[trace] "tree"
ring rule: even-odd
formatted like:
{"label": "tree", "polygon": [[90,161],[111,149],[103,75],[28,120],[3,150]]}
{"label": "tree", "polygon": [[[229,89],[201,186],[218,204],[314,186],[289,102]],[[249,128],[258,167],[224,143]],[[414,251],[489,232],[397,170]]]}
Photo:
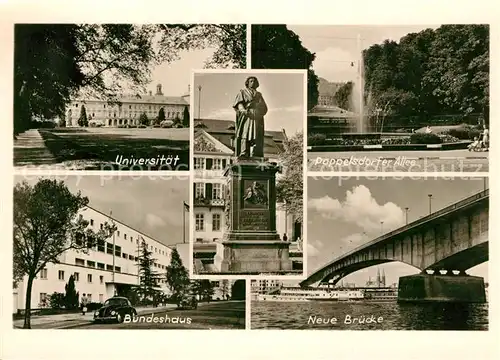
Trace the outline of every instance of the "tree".
{"label": "tree", "polygon": [[301,222],[303,218],[303,158],[303,133],[301,132],[284,141],[284,150],[280,154],[280,163],[283,169],[283,174],[278,180],[276,186],[277,201],[283,203],[282,207],[287,213],[295,216],[296,220]]}
{"label": "tree", "polygon": [[189,109],[187,105],[184,109],[183,114],[183,119],[182,123],[185,128],[188,128],[190,125],[190,118]]}
{"label": "tree", "polygon": [[179,302],[190,288],[190,282],[189,275],[187,269],[183,266],[182,261],[178,252],[175,248],[172,252],[170,264],[167,266],[166,277],[167,283],[172,293],[171,297],[174,301]]}
{"label": "tree", "polygon": [[227,300],[229,293],[229,280],[225,279],[221,281],[221,285],[220,288],[223,299],[223,300]]}
{"label": "tree", "polygon": [[79,294],[76,290],[75,284],[75,280],[73,275],[71,275],[68,281],[68,282],[65,286],[65,290],[64,301],[66,309],[74,309],[78,308],[79,302]]}
{"label": "tree", "polygon": [[159,55],[162,60],[171,61],[177,58],[180,51],[187,51],[196,49],[215,48],[215,51],[205,64],[206,68],[246,68],[246,25],[210,24],[162,24],[158,26],[160,30],[161,39],[159,43],[160,49]]}
{"label": "tree", "polygon": [[86,109],[84,105],[81,106],[80,114],[78,122],[78,125],[82,127],[88,127],[88,120],[86,112]]}
{"label": "tree", "polygon": [[308,109],[312,109],[318,103],[318,85],[319,79],[312,69],[312,64],[316,56],[302,45],[300,38],[294,32],[287,29],[286,25],[252,25],[251,32],[252,30],[252,52],[251,57],[253,69],[308,69],[308,87],[307,91],[308,95]]}
{"label": "tree", "polygon": [[164,109],[162,106],[159,111],[157,120],[157,124],[162,124],[160,123],[166,119],[166,118]]}
{"label": "tree", "polygon": [[14,31],[14,133],[17,134],[29,128],[32,118],[50,119],[61,115],[70,99],[80,91],[113,100],[117,93],[121,92],[126,84],[131,87],[141,87],[149,81],[149,67],[157,59],[152,46],[154,34],[150,26],[144,25],[118,24],[16,24]]}
{"label": "tree", "polygon": [[144,111],[142,114],[141,112],[139,119],[139,123],[142,125],[149,126],[150,121],[149,120],[146,113]]}
{"label": "tree", "polygon": [[138,262],[139,274],[140,285],[137,290],[141,297],[144,303],[150,300],[156,305],[156,301],[158,290],[154,289],[156,288],[159,276],[152,268],[153,264],[155,263],[155,259],[152,256],[152,251],[149,250],[147,244],[143,238],[140,247],[140,254],[138,258]]}
{"label": "tree", "polygon": [[341,108],[346,110],[353,111],[352,105],[350,101],[353,87],[353,85],[352,80],[341,85],[339,89],[335,92],[334,97],[336,104]]}
{"label": "tree", "polygon": [[59,263],[59,256],[66,251],[72,249],[86,253],[99,242],[104,241],[110,237],[117,228],[107,223],[97,232],[88,226],[89,222],[77,215],[88,205],[88,198],[81,196],[81,193],[72,194],[62,181],[42,179],[32,186],[25,182],[15,184],[14,191],[13,232],[14,236],[13,258],[15,282],[20,281],[23,277],[27,276],[24,328],[30,328],[31,300],[33,282],[38,273],[49,263]]}
{"label": "tree", "polygon": [[245,300],[246,296],[246,287],[245,280],[236,280],[232,287],[231,294],[231,299],[234,300]]}
{"label": "tree", "polygon": [[209,280],[204,279],[202,280],[195,280],[193,285],[193,289],[196,294],[200,296],[199,297],[201,301],[205,300],[209,302],[210,302],[214,293],[214,283]]}

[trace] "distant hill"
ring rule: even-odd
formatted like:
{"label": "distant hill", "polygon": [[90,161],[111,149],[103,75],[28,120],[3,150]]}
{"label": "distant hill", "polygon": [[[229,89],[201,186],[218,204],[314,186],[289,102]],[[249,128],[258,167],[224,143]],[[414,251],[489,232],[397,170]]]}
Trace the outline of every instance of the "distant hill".
{"label": "distant hill", "polygon": [[344,83],[342,82],[330,82],[327,80],[323,78],[319,77],[318,91],[320,95],[324,95],[324,96],[328,95],[333,96]]}

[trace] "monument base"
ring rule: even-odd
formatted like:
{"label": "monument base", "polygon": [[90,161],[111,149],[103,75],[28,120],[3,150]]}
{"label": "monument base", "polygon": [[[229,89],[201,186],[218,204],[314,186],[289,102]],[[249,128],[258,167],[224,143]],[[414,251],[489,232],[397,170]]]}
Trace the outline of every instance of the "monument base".
{"label": "monument base", "polygon": [[446,302],[469,303],[485,303],[486,299],[484,281],[482,277],[468,276],[418,274],[409,276],[400,277],[399,281],[398,298],[398,302]]}
{"label": "monument base", "polygon": [[289,258],[289,249],[290,243],[281,241],[249,240],[242,241],[227,241],[223,242],[224,252],[221,268],[221,272],[228,273],[280,273],[292,270],[292,264]]}

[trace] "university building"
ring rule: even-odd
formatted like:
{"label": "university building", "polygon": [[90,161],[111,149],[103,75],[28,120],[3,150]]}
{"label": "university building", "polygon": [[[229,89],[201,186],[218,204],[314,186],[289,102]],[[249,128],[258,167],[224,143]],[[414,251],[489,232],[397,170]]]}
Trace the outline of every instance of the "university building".
{"label": "university building", "polygon": [[[194,237],[193,251],[194,273],[211,272],[219,272],[222,261],[223,248],[222,241],[225,228],[225,202],[224,198],[226,178],[224,176],[224,168],[231,163],[234,152],[233,148],[234,134],[234,121],[207,119],[195,119],[194,124],[195,129],[194,150],[194,182],[193,186],[194,208]],[[289,255],[292,261],[292,270],[301,270],[303,261],[302,243],[302,224],[295,219],[293,215],[287,213],[277,205],[277,231],[282,239],[291,242]],[[278,131],[266,131],[264,145],[265,156],[271,161],[278,162],[278,155],[283,149],[283,143],[286,139],[286,133]]]}
{"label": "university building", "polygon": [[71,101],[65,111],[67,127],[78,127],[78,120],[80,116],[82,106],[84,106],[86,111],[89,126],[93,126],[116,127],[122,125],[139,125],[139,118],[142,113],[146,114],[149,120],[157,119],[161,107],[163,108],[166,120],[182,120],[185,109],[189,109],[189,93],[182,96],[165,96],[162,91],[162,85],[158,84],[156,88],[156,92],[154,95],[151,91],[147,94],[125,95],[118,98],[116,104],[109,103],[105,100],[77,98]]}

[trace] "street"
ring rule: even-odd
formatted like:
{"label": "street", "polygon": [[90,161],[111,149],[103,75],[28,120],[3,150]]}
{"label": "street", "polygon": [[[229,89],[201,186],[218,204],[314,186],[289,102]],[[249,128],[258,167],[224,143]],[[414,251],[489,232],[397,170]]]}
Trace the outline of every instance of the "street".
{"label": "street", "polygon": [[470,152],[467,150],[449,150],[445,151],[441,150],[432,151],[375,151],[353,152],[308,152],[308,171],[374,172],[487,172],[489,169],[489,152]]}
{"label": "street", "polygon": [[[138,316],[137,322],[121,323],[122,324],[112,323],[97,324],[91,323],[73,328],[78,329],[245,329],[245,301],[239,301],[221,302],[207,304],[200,304],[197,310],[168,310],[155,313],[152,317],[151,313],[144,312]],[[155,317],[157,322],[154,322]]]}

